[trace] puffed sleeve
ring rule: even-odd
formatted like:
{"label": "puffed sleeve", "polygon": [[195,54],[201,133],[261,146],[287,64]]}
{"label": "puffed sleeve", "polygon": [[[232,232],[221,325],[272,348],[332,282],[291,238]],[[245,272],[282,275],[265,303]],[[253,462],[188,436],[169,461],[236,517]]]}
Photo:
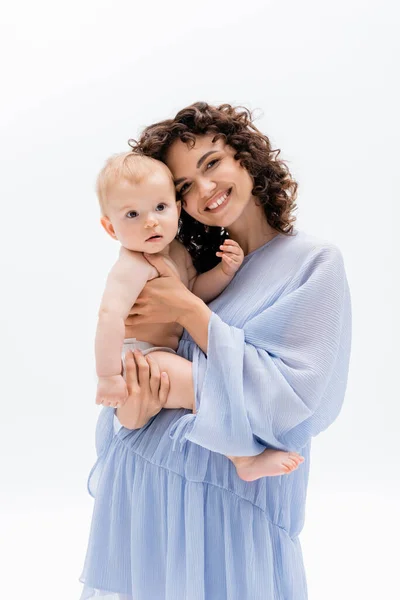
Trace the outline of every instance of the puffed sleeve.
{"label": "puffed sleeve", "polygon": [[[197,414],[183,416],[184,430],[179,431],[184,438],[212,451],[231,456],[249,456],[259,454],[267,447],[298,451],[313,437],[330,425],[340,412],[346,387],[350,350],[351,328],[351,308],[349,292],[342,257],[337,248],[329,246],[316,251],[305,262],[274,304],[265,309],[247,323],[242,329],[226,324],[213,312],[209,324],[207,356],[196,346],[193,359]],[[175,426],[175,435],[180,429],[179,420]]]}

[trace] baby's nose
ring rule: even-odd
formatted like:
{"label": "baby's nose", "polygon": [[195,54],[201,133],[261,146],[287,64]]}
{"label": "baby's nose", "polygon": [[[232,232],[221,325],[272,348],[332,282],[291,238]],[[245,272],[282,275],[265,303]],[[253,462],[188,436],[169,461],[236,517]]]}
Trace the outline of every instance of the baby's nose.
{"label": "baby's nose", "polygon": [[148,217],[145,222],[145,227],[153,227],[158,224],[158,222],[156,218],[152,217]]}

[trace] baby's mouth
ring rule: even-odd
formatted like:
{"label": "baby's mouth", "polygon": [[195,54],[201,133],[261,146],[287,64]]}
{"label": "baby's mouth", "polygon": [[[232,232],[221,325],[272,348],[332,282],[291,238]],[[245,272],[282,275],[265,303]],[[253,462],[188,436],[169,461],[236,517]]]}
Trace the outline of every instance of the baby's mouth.
{"label": "baby's mouth", "polygon": [[160,235],[154,235],[152,236],[145,241],[156,241],[162,239],[162,236]]}

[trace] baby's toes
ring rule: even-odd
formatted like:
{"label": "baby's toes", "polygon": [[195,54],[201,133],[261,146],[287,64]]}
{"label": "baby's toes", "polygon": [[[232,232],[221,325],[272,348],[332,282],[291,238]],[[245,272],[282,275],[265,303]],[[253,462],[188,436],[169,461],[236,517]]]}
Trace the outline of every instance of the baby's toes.
{"label": "baby's toes", "polygon": [[293,471],[298,468],[297,467],[296,463],[295,463],[289,459],[287,459],[282,462],[282,464],[283,466],[286,471],[286,473],[290,473],[290,471]]}
{"label": "baby's toes", "polygon": [[302,461],[302,457],[298,455],[295,453],[289,453],[287,457],[283,460],[283,464],[289,469],[289,472],[295,470],[299,465]]}
{"label": "baby's toes", "polygon": [[291,460],[295,461],[296,465],[298,465],[304,461],[304,457],[303,457],[297,453],[291,452],[289,452],[289,454],[288,458],[292,459]]}
{"label": "baby's toes", "polygon": [[293,464],[295,463],[290,463],[290,462],[286,460],[282,462],[282,469],[283,469],[285,473],[289,473],[295,469],[297,467]]}

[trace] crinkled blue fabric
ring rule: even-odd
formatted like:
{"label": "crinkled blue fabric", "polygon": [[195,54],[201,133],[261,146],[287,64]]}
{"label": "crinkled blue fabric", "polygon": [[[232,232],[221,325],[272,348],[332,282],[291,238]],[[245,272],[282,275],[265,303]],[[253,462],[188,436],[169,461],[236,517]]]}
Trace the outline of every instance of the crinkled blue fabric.
{"label": "crinkled blue fabric", "polygon": [[[86,559],[81,579],[84,584],[81,600],[100,597],[104,600],[307,600],[307,590],[299,536],[303,526],[312,437],[327,428],[339,414],[345,394],[350,353],[351,311],[349,292],[341,252],[334,246],[300,232],[291,237],[281,235],[245,257],[244,263],[227,289],[209,305],[212,311],[206,356],[185,332],[177,352],[192,361],[197,410],[195,416],[184,410],[163,410],[142,429],[132,431],[122,427],[114,436],[112,409],[104,408],[99,417],[96,436],[98,460],[89,477],[88,488],[95,501]],[[234,466],[224,455],[242,456],[259,454],[267,447],[299,451],[306,461],[290,475],[264,478],[248,483],[238,478]]]}

